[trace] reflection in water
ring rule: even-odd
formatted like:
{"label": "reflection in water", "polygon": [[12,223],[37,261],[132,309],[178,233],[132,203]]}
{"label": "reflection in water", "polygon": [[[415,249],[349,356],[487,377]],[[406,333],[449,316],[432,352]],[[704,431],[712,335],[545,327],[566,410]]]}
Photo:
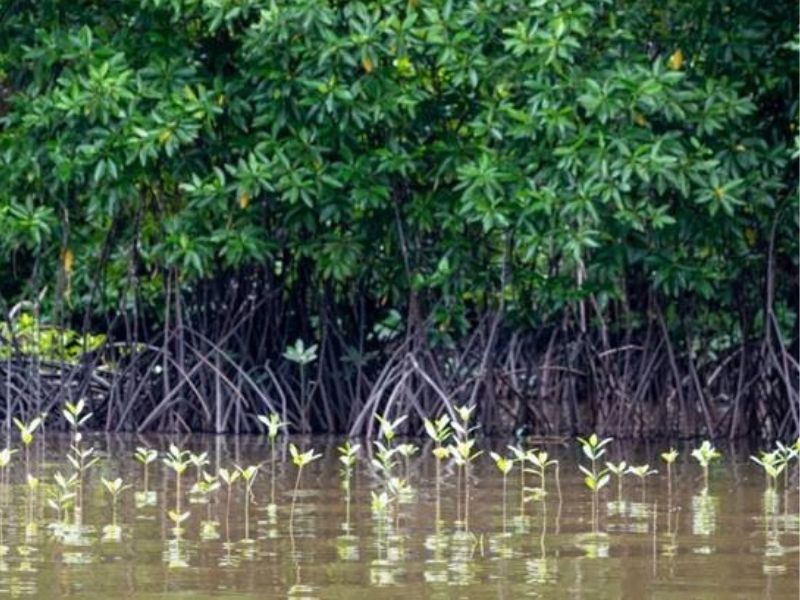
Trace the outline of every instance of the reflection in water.
{"label": "reflection in water", "polygon": [[448,567],[450,572],[450,583],[455,585],[464,586],[472,585],[476,579],[477,573],[477,566],[475,563],[475,557],[481,543],[478,537],[472,532],[460,531],[454,531],[450,540],[450,558]]}
{"label": "reflection in water", "polygon": [[601,532],[590,532],[592,533],[580,534],[576,537],[576,545],[584,551],[584,557],[592,559],[603,558],[608,558],[610,550],[610,537],[607,533]]}
{"label": "reflection in water", "polygon": [[[718,497],[707,494],[707,486],[703,490],[700,494],[692,496],[692,534],[710,539],[717,531],[717,525],[719,502]],[[693,548],[694,554],[703,554],[708,555],[712,554],[717,550],[714,544],[704,544]]]}
{"label": "reflection in water", "polygon": [[166,540],[164,551],[164,561],[170,569],[179,568],[184,568],[189,566],[189,557],[187,549],[179,537],[176,537],[171,539]]}
{"label": "reflection in water", "polygon": [[531,584],[539,584],[556,583],[558,580],[558,562],[554,560],[545,558],[535,558],[526,561],[526,583]]}
{"label": "reflection in water", "polygon": [[441,532],[441,525],[439,525],[437,533],[426,536],[424,544],[425,548],[428,552],[429,556],[424,562],[424,578],[427,583],[433,584],[435,583],[442,584],[446,583],[448,579],[447,562],[445,557],[448,546],[448,536]]}
{"label": "reflection in water", "polygon": [[779,526],[781,499],[779,492],[773,487],[767,487],[764,491],[761,498],[762,510],[762,517],[764,529],[764,558],[762,567],[765,574],[770,576],[784,573],[786,569],[784,562],[785,549],[782,544]]}
{"label": "reflection in water", "polygon": [[359,542],[359,538],[354,535],[345,534],[337,537],[336,540],[336,545],[337,557],[340,561],[351,562],[358,562],[360,558]]}
{"label": "reflection in water", "polygon": [[626,501],[614,501],[606,503],[606,512],[609,522],[606,528],[607,532],[624,532],[645,534],[649,531],[650,523],[652,520],[654,510],[652,505],[644,502]]}
{"label": "reflection in water", "polygon": [[[31,469],[37,481],[26,478],[22,455],[0,471],[0,595],[43,597],[78,595],[92,600],[117,596],[148,596],[181,591],[194,598],[235,597],[335,598],[460,597],[478,598],[563,597],[598,590],[597,598],[642,597],[655,585],[680,597],[688,582],[697,597],[797,597],[799,521],[796,473],[766,492],[755,466],[743,463],[737,484],[722,470],[714,475],[714,490],[735,489],[736,493],[714,496],[699,492],[694,465],[676,463],[670,478],[650,477],[645,502],[639,485],[601,490],[596,533],[592,533],[591,499],[570,454],[560,455],[560,475],[546,493],[524,493],[524,473],[507,479],[509,507],[520,493],[520,508],[503,511],[503,476],[491,461],[477,461],[459,472],[448,459],[436,459],[428,452],[408,452],[392,475],[401,472],[406,479],[388,481],[362,457],[345,470],[333,441],[319,460],[305,466],[300,484],[282,441],[237,440],[229,453],[225,438],[190,437],[179,442],[191,454],[173,456],[173,464],[133,459],[136,446],[157,448],[161,457],[169,441],[113,438],[114,453],[85,474],[80,515],[68,485],[59,485],[55,473],[72,473],[64,460],[70,441],[51,437],[43,463],[35,462],[43,449],[31,445]],[[113,501],[100,478],[133,484]],[[233,465],[263,465],[248,487]],[[99,437],[83,444],[102,453],[112,445]],[[305,440],[304,446],[320,448],[321,442]],[[179,477],[184,460],[189,469]]]}
{"label": "reflection in water", "polygon": [[719,504],[718,497],[709,495],[705,493],[692,496],[692,533],[696,535],[708,537],[713,535],[717,529],[717,516]]}

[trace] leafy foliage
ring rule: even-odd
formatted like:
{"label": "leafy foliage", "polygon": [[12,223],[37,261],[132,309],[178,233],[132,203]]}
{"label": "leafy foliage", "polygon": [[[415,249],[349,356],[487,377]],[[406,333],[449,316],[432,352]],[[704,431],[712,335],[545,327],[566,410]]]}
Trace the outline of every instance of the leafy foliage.
{"label": "leafy foliage", "polygon": [[768,322],[764,312],[765,264],[775,262],[775,309],[783,335],[791,338],[797,315],[797,169],[789,159],[797,147],[797,9],[750,2],[589,2],[584,0],[452,2],[277,0],[203,1],[129,0],[81,7],[57,0],[45,4],[12,2],[0,12],[0,249],[1,293],[10,303],[31,297],[47,285],[43,314],[55,314],[60,305],[98,315],[136,309],[162,318],[170,272],[185,292],[213,278],[241,282],[255,268],[264,269],[287,298],[298,298],[312,320],[299,315],[305,339],[314,336],[319,290],[343,305],[366,301],[375,342],[386,342],[430,313],[429,338],[446,345],[471,330],[481,312],[498,309],[514,327],[555,324],[581,301],[592,300],[598,319],[623,313],[618,326],[636,325],[649,317],[649,297],[657,296],[678,339],[708,340],[693,350],[700,354],[722,352]]}

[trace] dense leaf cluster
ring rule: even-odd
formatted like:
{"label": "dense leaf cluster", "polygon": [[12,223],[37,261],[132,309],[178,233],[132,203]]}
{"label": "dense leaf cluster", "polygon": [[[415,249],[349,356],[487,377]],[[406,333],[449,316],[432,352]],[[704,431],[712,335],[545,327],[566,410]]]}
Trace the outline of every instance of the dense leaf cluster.
{"label": "dense leaf cluster", "polygon": [[797,111],[797,3],[545,0],[391,0],[376,2],[305,0],[122,0],[94,2],[7,0],[0,9],[0,292],[9,303],[34,296],[46,285],[45,314],[58,304],[102,314],[134,306],[160,314],[169,271],[187,291],[200,280],[237,277],[255,265],[266,267],[288,296],[312,297],[322,288],[347,305],[359,293],[379,317],[432,313],[435,334],[450,339],[469,330],[478,313],[499,308],[516,327],[535,327],[559,317],[580,301],[592,302],[590,315],[645,320],[649,292],[723,346],[734,342],[744,320],[762,328],[769,253],[776,272],[774,301],[783,325],[791,327],[797,306],[797,172],[792,159]]}

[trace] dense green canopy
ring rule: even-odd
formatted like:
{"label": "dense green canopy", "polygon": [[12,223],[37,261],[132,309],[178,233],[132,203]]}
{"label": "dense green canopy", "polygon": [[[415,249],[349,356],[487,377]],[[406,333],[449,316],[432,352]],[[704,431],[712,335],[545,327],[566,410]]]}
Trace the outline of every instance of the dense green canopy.
{"label": "dense green canopy", "polygon": [[401,326],[423,334],[433,347],[454,347],[488,314],[499,314],[509,331],[538,331],[567,324],[577,332],[598,331],[605,342],[624,328],[641,331],[662,309],[673,340],[698,361],[711,352],[715,358],[775,326],[786,349],[796,343],[798,230],[797,167],[792,157],[797,113],[797,3],[529,0],[340,2],[317,0],[124,0],[89,2],[7,0],[0,9],[0,290],[8,305],[41,297],[43,318],[104,330],[105,316],[123,314],[147,321],[131,336],[142,341],[170,320],[165,306],[176,287],[187,299],[187,312],[199,311],[201,286],[258,282],[254,295],[278,289],[282,307],[276,349],[299,337],[320,340],[328,320],[343,332],[369,330],[382,340]]}

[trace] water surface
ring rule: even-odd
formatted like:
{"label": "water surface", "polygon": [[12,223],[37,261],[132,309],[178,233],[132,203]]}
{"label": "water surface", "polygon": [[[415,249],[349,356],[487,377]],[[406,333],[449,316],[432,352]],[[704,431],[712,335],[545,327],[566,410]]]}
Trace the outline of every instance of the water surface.
{"label": "water surface", "polygon": [[[674,470],[671,490],[656,448],[627,449],[624,458],[653,464],[661,472],[647,479],[645,489],[634,476],[625,477],[620,499],[615,480],[600,493],[597,522],[592,522],[591,497],[576,467],[580,457],[575,447],[548,447],[560,461],[558,488],[553,469],[548,474],[546,495],[521,502],[518,470],[508,476],[506,507],[503,511],[502,478],[487,454],[479,457],[470,472],[468,532],[464,523],[464,501],[456,492],[458,477],[455,465],[447,463],[442,471],[440,524],[436,524],[435,460],[426,446],[408,462],[409,488],[378,517],[372,509],[372,495],[387,488],[362,451],[351,485],[349,515],[335,440],[319,438],[294,440],[300,447],[320,449],[324,456],[304,469],[292,522],[289,517],[296,470],[282,441],[275,469],[275,507],[270,509],[271,467],[267,442],[259,438],[86,436],[83,447],[94,446],[103,459],[90,469],[84,484],[82,526],[75,527],[73,513],[62,526],[53,505],[53,474],[73,471],[66,459],[70,439],[51,435],[31,447],[30,464],[40,483],[33,493],[26,485],[23,453],[14,454],[7,485],[0,492],[3,518],[0,551],[0,595],[51,598],[369,598],[499,598],[798,598],[800,568],[797,473],[792,465],[789,490],[766,494],[764,476],[742,451],[723,447],[725,458],[711,470],[709,492],[703,493],[702,473],[683,448]],[[181,510],[190,512],[178,535],[168,514],[176,506],[175,474],[159,460],[150,465],[148,497],[143,492],[142,466],[132,458],[136,447],[146,444],[162,452],[173,442],[190,451],[209,453],[208,471],[260,463],[249,508],[249,540],[245,540],[245,489],[240,479],[232,489],[230,514],[226,524],[226,486],[204,496],[188,493],[197,476],[193,466],[182,477]],[[120,491],[117,525],[114,529],[110,498],[99,478],[121,478],[133,487]],[[609,458],[622,458],[620,448],[612,445]],[[405,478],[406,466],[400,459],[395,472]],[[528,474],[526,485],[536,486],[536,478]]]}

